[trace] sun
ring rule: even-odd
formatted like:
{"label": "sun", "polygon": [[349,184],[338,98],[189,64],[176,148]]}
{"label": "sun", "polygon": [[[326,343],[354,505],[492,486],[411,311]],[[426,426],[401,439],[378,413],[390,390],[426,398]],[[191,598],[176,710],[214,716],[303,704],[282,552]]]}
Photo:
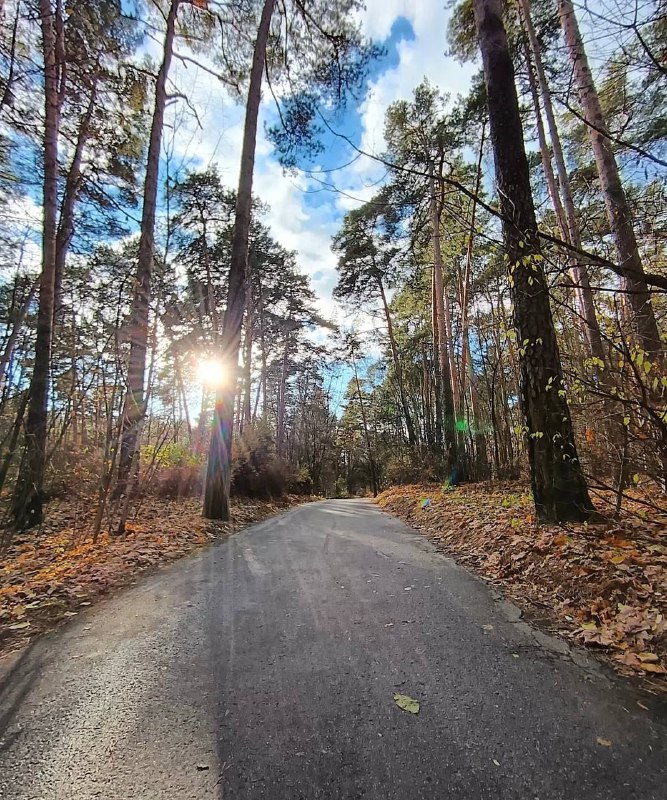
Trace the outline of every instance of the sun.
{"label": "sun", "polygon": [[225,368],[221,361],[217,359],[207,357],[199,360],[197,367],[197,379],[199,383],[209,388],[219,388],[224,384],[226,376]]}

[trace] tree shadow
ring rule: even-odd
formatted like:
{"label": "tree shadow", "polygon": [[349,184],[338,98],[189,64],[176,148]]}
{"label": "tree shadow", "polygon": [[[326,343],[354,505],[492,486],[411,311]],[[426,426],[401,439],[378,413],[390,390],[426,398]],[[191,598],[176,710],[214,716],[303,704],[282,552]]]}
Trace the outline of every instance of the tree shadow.
{"label": "tree shadow", "polygon": [[8,751],[22,731],[18,730],[9,735],[5,735],[10,728],[12,722],[26,697],[41,673],[44,661],[42,655],[35,656],[33,652],[38,640],[34,640],[26,647],[13,665],[0,680],[0,752]]}

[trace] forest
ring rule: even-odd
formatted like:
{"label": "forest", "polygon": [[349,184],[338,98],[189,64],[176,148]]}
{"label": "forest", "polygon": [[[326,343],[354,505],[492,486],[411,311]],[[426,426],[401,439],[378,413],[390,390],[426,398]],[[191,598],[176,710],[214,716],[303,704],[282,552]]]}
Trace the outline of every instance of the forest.
{"label": "forest", "polygon": [[[17,554],[38,552],[46,570],[53,554],[77,548],[86,557],[146,530],[145,513],[182,507],[185,520],[231,521],[251,502],[282,502],[281,498],[372,496],[406,485],[408,514],[468,487],[472,501],[508,510],[523,496],[522,513],[504,522],[528,540],[538,538],[540,525],[597,527],[597,536],[640,528],[647,533],[636,562],[649,571],[651,614],[666,598],[654,592],[664,574],[667,467],[666,297],[667,9],[663,0],[583,4],[562,0],[466,0],[451,3],[442,27],[443,87],[425,79],[385,109],[382,147],[373,150],[345,123],[368,90],[385,47],[366,35],[359,0],[6,0],[0,4],[0,497],[7,605],[16,602]],[[286,177],[331,194],[344,192],[326,152],[379,169],[379,177],[343,207],[330,247],[337,274],[331,297],[321,295],[300,253],[277,239],[270,222],[270,206],[253,185],[260,134]],[[197,125],[202,111],[174,77],[195,71],[213,78],[216,93],[243,111],[236,171],[178,155],[175,140],[184,118]],[[446,90],[446,71],[459,68],[474,75],[465,94]],[[30,624],[6,605],[7,618],[17,630]],[[656,616],[644,640],[665,638]]]}

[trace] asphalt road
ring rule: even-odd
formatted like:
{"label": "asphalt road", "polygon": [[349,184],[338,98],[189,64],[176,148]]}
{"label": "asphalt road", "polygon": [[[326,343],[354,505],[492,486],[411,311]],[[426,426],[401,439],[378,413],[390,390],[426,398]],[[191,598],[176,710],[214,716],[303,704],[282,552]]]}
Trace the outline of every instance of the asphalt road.
{"label": "asphalt road", "polygon": [[[40,639],[13,664],[5,662],[0,699],[0,798],[58,800],[173,798],[285,798],[449,799],[594,800],[601,798],[666,800],[666,720],[653,700],[639,697],[574,652],[574,662],[561,643],[537,634],[483,584],[434,551],[427,541],[365,501],[327,501],[302,507],[255,526],[134,586],[83,614],[59,632]],[[419,699],[422,711],[415,716],[396,707],[394,691]]]}

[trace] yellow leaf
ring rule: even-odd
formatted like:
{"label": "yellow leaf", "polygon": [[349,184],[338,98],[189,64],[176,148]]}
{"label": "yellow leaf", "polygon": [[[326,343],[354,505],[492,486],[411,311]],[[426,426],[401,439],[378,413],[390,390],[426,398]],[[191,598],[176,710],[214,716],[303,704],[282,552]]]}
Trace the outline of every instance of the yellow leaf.
{"label": "yellow leaf", "polygon": [[597,630],[597,626],[595,622],[591,621],[590,622],[582,623],[580,627],[581,627],[582,630],[593,631]]}
{"label": "yellow leaf", "polygon": [[597,737],[597,743],[602,746],[608,747],[612,747],[612,742],[609,740],[601,737]]}
{"label": "yellow leaf", "polygon": [[652,663],[640,663],[640,667],[642,670],[656,674],[664,675],[667,674],[667,670],[658,664]]}
{"label": "yellow leaf", "polygon": [[643,652],[638,654],[639,660],[644,663],[655,663],[659,660],[657,655],[653,653],[647,652]]}
{"label": "yellow leaf", "polygon": [[420,703],[416,700],[406,695],[394,693],[393,698],[397,706],[403,710],[413,714],[418,714],[420,710]]}

